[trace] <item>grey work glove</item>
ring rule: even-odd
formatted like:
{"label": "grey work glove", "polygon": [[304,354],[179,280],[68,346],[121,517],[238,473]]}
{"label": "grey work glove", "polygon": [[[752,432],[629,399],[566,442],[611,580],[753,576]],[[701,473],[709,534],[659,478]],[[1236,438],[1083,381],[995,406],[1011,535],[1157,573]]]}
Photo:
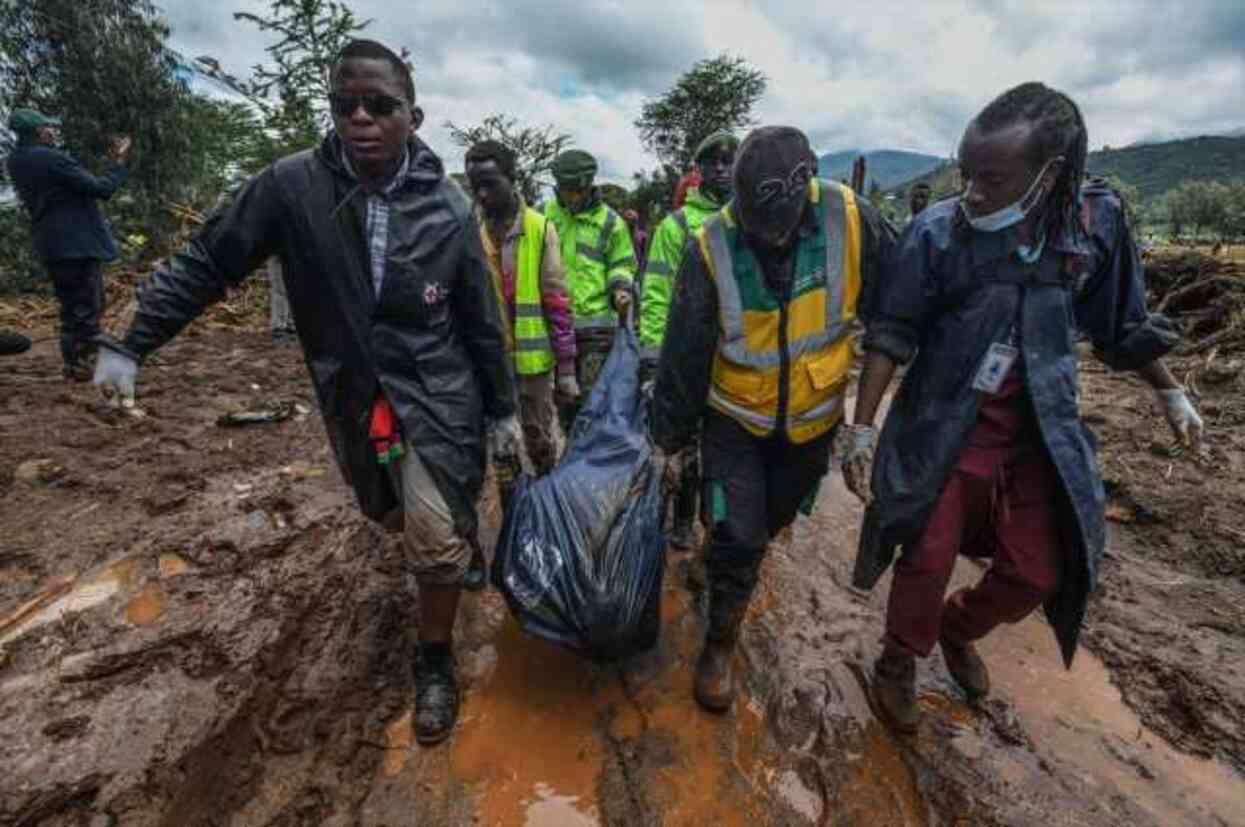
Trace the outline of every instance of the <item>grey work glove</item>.
{"label": "grey work glove", "polygon": [[558,375],[556,381],[555,392],[559,399],[564,404],[570,404],[579,398],[581,392],[576,377],[572,374],[567,373]]}
{"label": "grey work glove", "polygon": [[101,392],[105,400],[113,407],[132,409],[135,403],[135,383],[139,364],[133,359],[102,344],[98,350],[96,365],[93,383]]}
{"label": "grey work glove", "polygon": [[517,416],[512,415],[496,422],[490,435],[490,449],[494,457],[520,457],[522,442],[522,430]]}
{"label": "grey work glove", "polygon": [[872,501],[871,478],[877,439],[877,430],[873,426],[850,424],[843,427],[839,436],[839,450],[843,475],[848,489],[867,505]]}
{"label": "grey work glove", "polygon": [[1172,389],[1156,389],[1156,396],[1163,409],[1164,414],[1173,431],[1182,444],[1189,445],[1195,450],[1200,449],[1204,427],[1203,421],[1193,405],[1184,389],[1176,388]]}

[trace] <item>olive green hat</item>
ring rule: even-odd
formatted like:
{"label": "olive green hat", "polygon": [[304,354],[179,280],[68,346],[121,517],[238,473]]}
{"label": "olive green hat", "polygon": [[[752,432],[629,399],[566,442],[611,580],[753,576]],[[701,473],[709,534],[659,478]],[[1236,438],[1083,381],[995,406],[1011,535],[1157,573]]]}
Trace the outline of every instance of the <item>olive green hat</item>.
{"label": "olive green hat", "polygon": [[9,121],[9,128],[13,131],[19,133],[28,133],[42,127],[58,127],[62,125],[59,118],[50,117],[32,109],[21,108],[12,111]]}
{"label": "olive green hat", "polygon": [[596,159],[590,154],[582,150],[575,149],[562,152],[554,161],[552,167],[552,174],[559,185],[582,186],[590,186],[597,172],[598,168]]}
{"label": "olive green hat", "polygon": [[738,149],[740,141],[734,134],[727,130],[718,130],[705,137],[696,148],[693,159],[697,161],[707,152],[720,146],[725,147],[733,151]]}

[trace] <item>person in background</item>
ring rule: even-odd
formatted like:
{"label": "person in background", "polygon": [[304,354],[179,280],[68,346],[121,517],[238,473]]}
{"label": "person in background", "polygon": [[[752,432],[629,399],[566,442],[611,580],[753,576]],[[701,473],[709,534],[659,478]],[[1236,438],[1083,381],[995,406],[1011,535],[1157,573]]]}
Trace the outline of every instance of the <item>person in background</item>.
{"label": "person in background", "polygon": [[[668,215],[656,228],[648,262],[641,280],[642,288],[640,332],[639,339],[642,350],[642,378],[646,381],[654,374],[667,329],[675,275],[679,272],[690,241],[707,218],[721,210],[731,197],[733,164],[739,141],[730,131],[717,131],[706,137],[695,151],[695,165],[701,184],[688,190],[684,206]],[[680,475],[673,506],[673,523],[668,542],[676,548],[687,549],[693,545],[700,484],[700,453],[698,443],[693,443],[675,459]]]}
{"label": "person in background", "polygon": [[556,185],[556,198],[546,205],[545,214],[555,228],[562,247],[562,258],[572,299],[576,341],[576,370],[580,396],[560,408],[563,432],[569,436],[583,397],[591,392],[611,348],[620,317],[625,318],[632,306],[636,261],[626,222],[603,200],[600,190],[594,184],[598,164],[593,156],[583,150],[568,150],[555,159],[552,170]]}
{"label": "person in background", "polygon": [[15,109],[10,116],[9,127],[17,135],[17,147],[7,160],[8,171],[20,200],[31,216],[35,252],[48,270],[60,307],[60,340],[64,377],[76,382],[91,379],[91,364],[105,303],[103,266],[118,257],[118,248],[98,203],[110,199],[128,178],[127,161],[131,141],[127,136],[114,139],[109,155],[110,165],[102,176],[93,175],[60,146],[60,120],[29,109]]}

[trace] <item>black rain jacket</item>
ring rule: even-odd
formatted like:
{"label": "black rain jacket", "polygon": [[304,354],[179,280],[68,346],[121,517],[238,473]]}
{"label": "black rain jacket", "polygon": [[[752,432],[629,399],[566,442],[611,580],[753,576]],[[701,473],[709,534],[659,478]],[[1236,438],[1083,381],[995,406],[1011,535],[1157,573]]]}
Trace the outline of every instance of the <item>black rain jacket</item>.
{"label": "black rain jacket", "polygon": [[980,395],[971,385],[989,345],[1007,341],[1012,324],[1016,323],[1029,400],[1062,486],[1060,526],[1065,555],[1061,585],[1045,607],[1066,662],[1071,664],[1090,591],[1094,588],[1105,541],[1104,490],[1096,458],[1096,442],[1078,412],[1078,337],[1088,337],[1098,357],[1113,370],[1137,370],[1169,351],[1179,338],[1169,321],[1146,311],[1142,265],[1117,194],[1099,182],[1085,187],[1082,225],[1047,243],[1038,265],[1022,266],[1015,254],[1018,244],[1014,232],[974,233],[960,215],[956,198],[928,207],[909,224],[900,238],[894,269],[880,286],[863,347],[886,354],[900,364],[911,362],[882,428],[872,478],[874,501],[866,512],[854,576],[856,587],[870,589],[894,559],[895,548],[917,540],[977,418]]}
{"label": "black rain jacket", "polygon": [[366,198],[343,164],[339,139],[331,132],[319,147],[281,159],[243,185],[233,197],[214,212],[194,239],[138,288],[138,310],[123,345],[140,359],[163,344],[272,255],[280,256],[291,309],[328,434],[340,468],[367,517],[392,524],[401,502],[386,471],[378,463],[368,437],[371,404],[380,389],[392,404],[408,442],[413,445],[450,506],[459,532],[475,531],[475,505],[482,483],[485,463],[484,418],[499,419],[515,412],[514,379],[504,344],[504,329],[470,207],[463,191],[445,176],[441,161],[419,138],[410,139],[408,173],[390,196],[386,271],[379,297],[374,292],[365,233]]}

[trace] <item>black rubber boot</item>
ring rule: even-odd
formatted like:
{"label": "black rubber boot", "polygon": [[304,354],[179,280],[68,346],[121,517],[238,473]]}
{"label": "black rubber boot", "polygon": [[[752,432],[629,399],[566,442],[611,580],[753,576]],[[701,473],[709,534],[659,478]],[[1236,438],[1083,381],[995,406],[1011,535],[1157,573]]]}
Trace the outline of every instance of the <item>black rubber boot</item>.
{"label": "black rubber boot", "polygon": [[990,681],[987,667],[972,643],[959,644],[950,639],[945,629],[940,638],[940,645],[947,668],[953,678],[965,693],[970,701],[983,698],[990,693]]}
{"label": "black rubber boot", "polygon": [[23,335],[11,332],[4,331],[0,331],[0,355],[14,355],[26,352],[31,348],[31,340]]}
{"label": "black rubber boot", "polygon": [[916,733],[920,712],[916,702],[915,685],[915,656],[888,642],[882,654],[875,663],[873,678],[873,692],[875,700],[884,718],[900,731],[907,734]]}
{"label": "black rubber boot", "polygon": [[415,733],[418,743],[425,746],[435,745],[443,741],[452,733],[457,720],[459,705],[459,694],[455,676],[453,658],[445,646],[445,651],[429,653],[422,645],[417,655],[415,666]]}
{"label": "black rubber boot", "polygon": [[748,604],[748,598],[719,588],[711,588],[709,620],[704,647],[697,662],[694,680],[694,696],[701,706],[714,713],[722,713],[729,709],[737,693],[733,664],[733,658],[741,626]]}

